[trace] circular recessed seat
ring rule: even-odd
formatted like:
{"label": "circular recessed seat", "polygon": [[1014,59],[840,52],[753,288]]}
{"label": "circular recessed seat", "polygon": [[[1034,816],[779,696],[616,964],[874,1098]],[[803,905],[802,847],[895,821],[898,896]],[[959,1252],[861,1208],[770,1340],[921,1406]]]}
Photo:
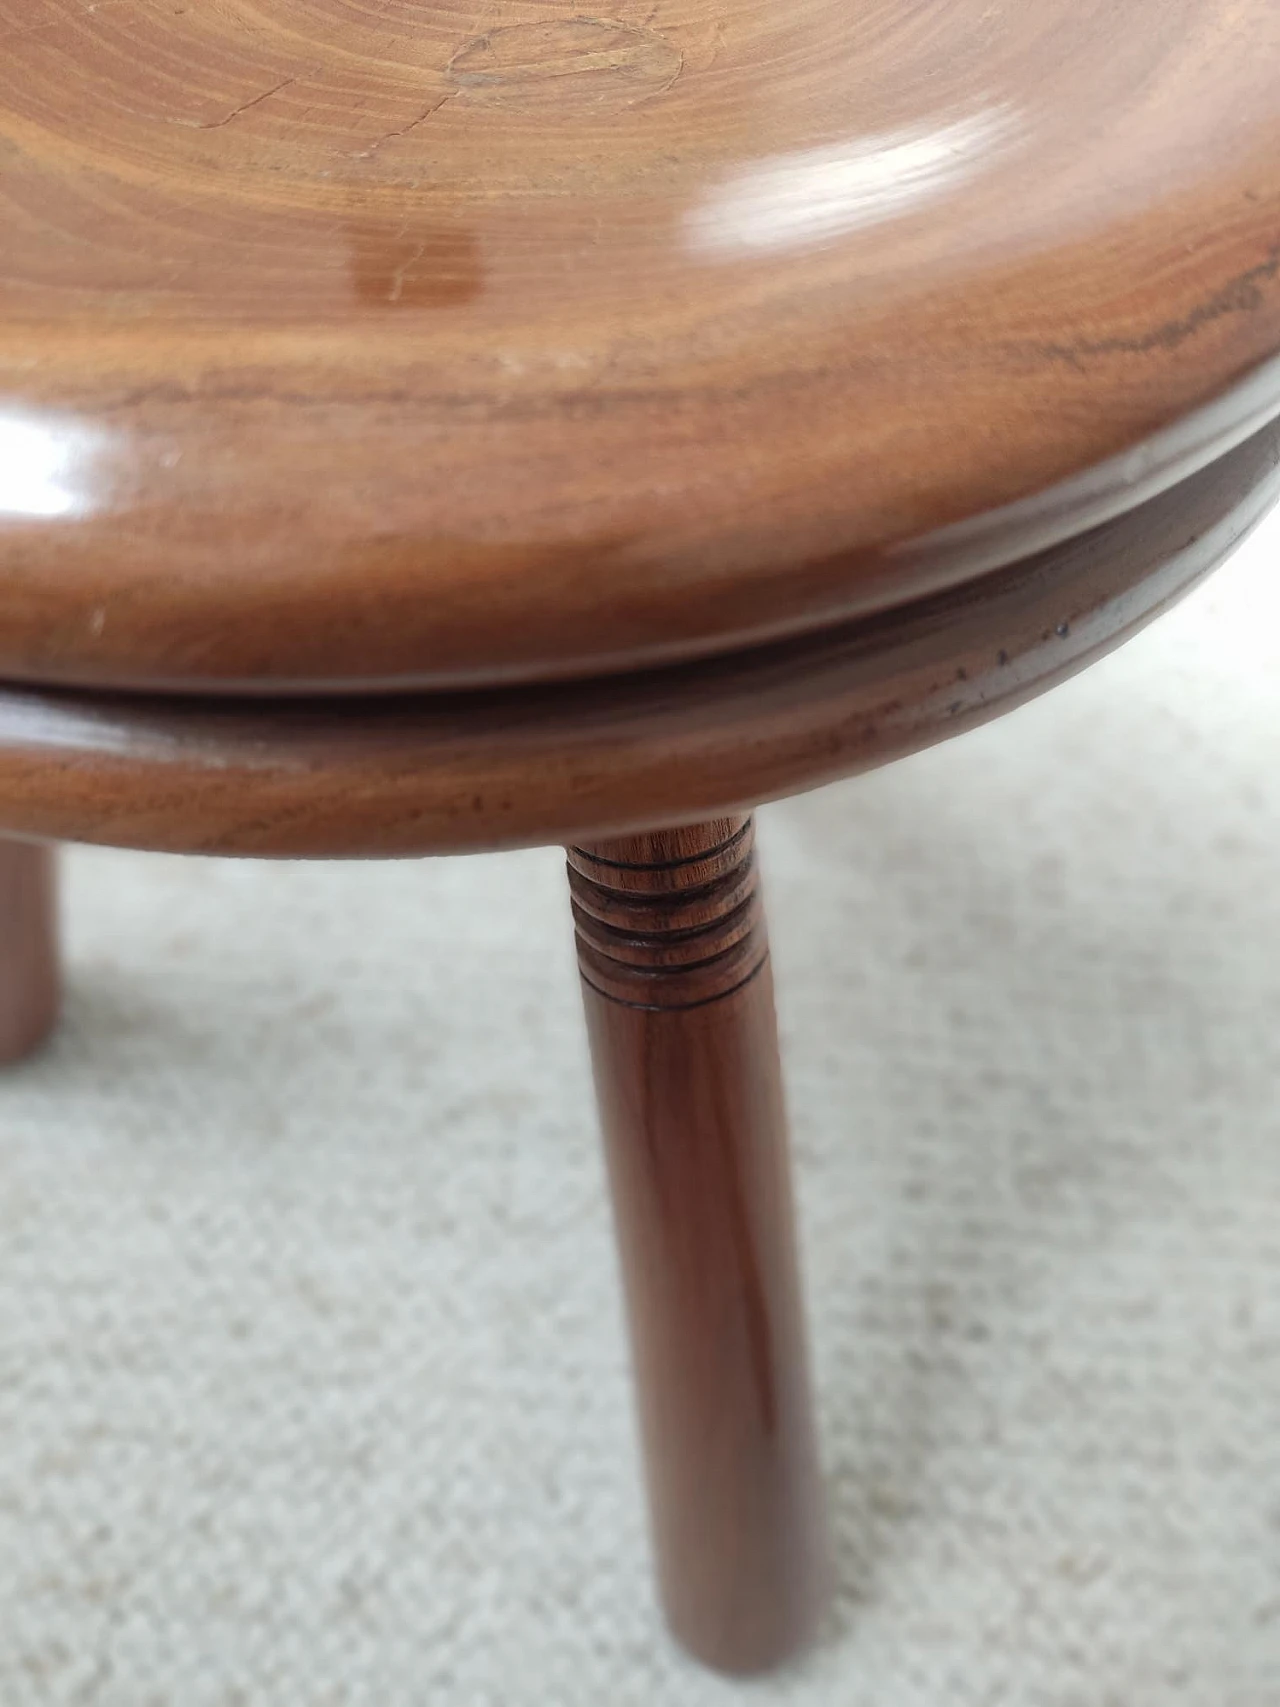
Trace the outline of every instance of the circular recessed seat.
{"label": "circular recessed seat", "polygon": [[566,6],[441,4],[263,0],[179,9],[150,0],[0,0],[0,675],[54,683],[269,693],[454,686],[583,676],[729,651],[903,603],[1067,540],[1186,479],[1280,411],[1280,134],[1280,15],[1273,0],[803,0],[620,4],[605,18]]}

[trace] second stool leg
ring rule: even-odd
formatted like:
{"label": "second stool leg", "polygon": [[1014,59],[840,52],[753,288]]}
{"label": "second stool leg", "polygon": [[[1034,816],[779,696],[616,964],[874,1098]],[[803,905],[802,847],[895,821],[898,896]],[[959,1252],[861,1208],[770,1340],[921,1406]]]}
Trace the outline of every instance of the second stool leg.
{"label": "second stool leg", "polygon": [[672,1630],[696,1658],[732,1673],[766,1670],[790,1656],[811,1633],[826,1594],[827,1550],[810,1398],[773,997],[750,818],[570,849],[569,872],[588,1026],[627,1296],[659,1579]]}
{"label": "second stool leg", "polygon": [[60,994],[56,920],[56,850],[48,846],[0,838],[0,1064],[13,1062],[33,1050],[45,1038],[57,1016]]}

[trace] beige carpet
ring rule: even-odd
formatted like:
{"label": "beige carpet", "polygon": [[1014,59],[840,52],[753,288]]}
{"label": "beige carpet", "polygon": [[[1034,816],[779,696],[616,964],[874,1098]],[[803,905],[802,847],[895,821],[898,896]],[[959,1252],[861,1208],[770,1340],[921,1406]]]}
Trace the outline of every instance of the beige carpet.
{"label": "beige carpet", "polygon": [[70,992],[65,1027],[45,1056],[0,1081],[0,1703],[5,1707],[366,1707],[699,1707],[738,1699],[845,1707],[1275,1707],[1280,1679],[1280,525],[1270,524],[1211,587],[1111,662],[1002,724],[860,782],[765,812],[762,828],[790,1082],[825,1448],[839,1548],[839,1595],[822,1647],[787,1677],[742,1692],[674,1656],[651,1609],[623,1344],[558,856],[554,852],[393,867],[232,865],[78,850],[67,859]]}

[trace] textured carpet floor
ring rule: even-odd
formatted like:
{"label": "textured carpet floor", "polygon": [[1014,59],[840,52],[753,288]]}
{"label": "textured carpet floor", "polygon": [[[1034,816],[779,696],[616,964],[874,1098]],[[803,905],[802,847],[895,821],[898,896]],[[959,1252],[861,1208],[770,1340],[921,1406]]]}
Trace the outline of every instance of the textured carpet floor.
{"label": "textured carpet floor", "polygon": [[1211,586],[1120,656],[1001,724],[879,774],[763,813],[762,831],[788,1067],[825,1452],[839,1551],[839,1594],[822,1646],[790,1674],[742,1693],[673,1655],[652,1612],[624,1351],[559,861],[555,852],[395,866],[263,866],[74,851],[66,859],[70,991],[64,1028],[46,1054],[0,1080],[0,1704],[105,1707],[499,1707],[699,1707],[738,1700],[846,1707],[1272,1707],[1280,1694],[1280,532],[1273,521]]}

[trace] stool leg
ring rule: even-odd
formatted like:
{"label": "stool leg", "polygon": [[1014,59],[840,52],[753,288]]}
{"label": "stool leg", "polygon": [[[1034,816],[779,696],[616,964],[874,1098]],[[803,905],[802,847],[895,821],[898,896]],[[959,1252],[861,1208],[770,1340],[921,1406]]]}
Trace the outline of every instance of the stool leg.
{"label": "stool leg", "polygon": [[827,1549],[809,1385],[771,977],[749,817],[569,849],[569,873],[585,1006],[628,1304],[659,1581],[671,1629],[692,1654],[711,1666],[738,1674],[767,1670],[793,1654],[811,1633],[826,1595]]}
{"label": "stool leg", "polygon": [[41,1043],[57,1018],[60,993],[56,921],[55,848],[0,838],[0,1064],[16,1061]]}

